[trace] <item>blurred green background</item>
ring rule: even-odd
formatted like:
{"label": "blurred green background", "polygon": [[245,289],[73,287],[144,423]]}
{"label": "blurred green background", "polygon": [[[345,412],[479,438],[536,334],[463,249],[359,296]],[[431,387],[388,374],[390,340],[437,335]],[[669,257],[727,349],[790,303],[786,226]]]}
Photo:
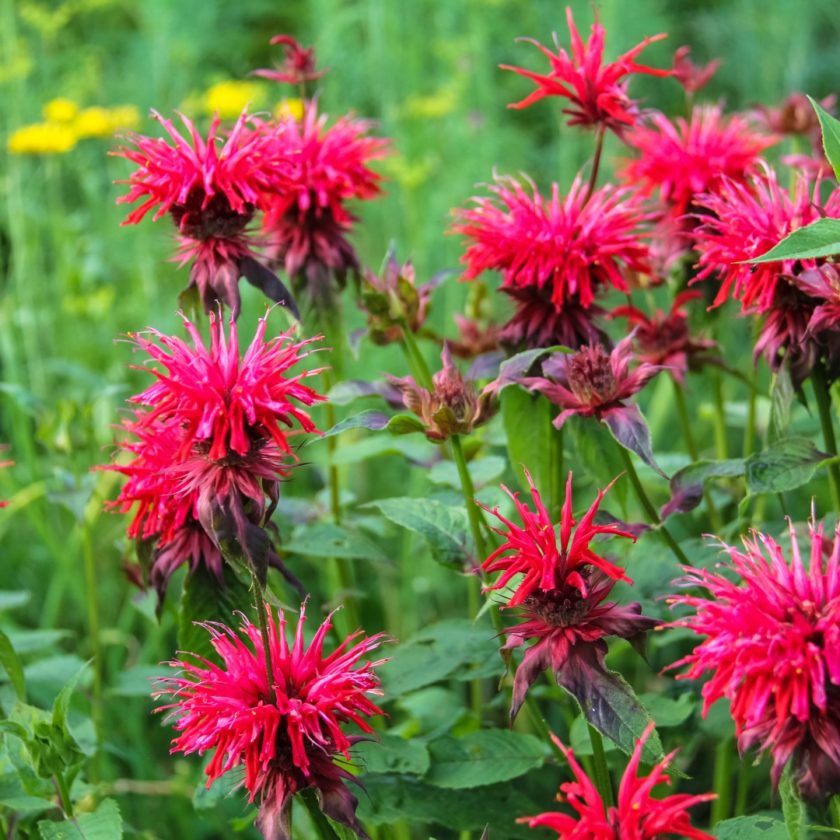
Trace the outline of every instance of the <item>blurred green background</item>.
{"label": "blurred green background", "polygon": [[[40,121],[43,105],[65,96],[82,107],[135,105],[143,116],[137,130],[157,135],[159,127],[145,116],[152,107],[168,116],[178,109],[203,120],[205,91],[217,82],[247,78],[250,70],[271,65],[278,56],[267,41],[283,31],[316,48],[320,63],[331,70],[322,82],[321,109],[335,116],[348,111],[376,120],[376,132],[393,139],[396,155],[380,167],[387,177],[386,196],[361,208],[355,240],[362,262],[376,268],[392,241],[400,259],[413,258],[420,280],[458,263],[461,247],[456,237],[445,236],[452,208],[463,204],[494,172],[527,172],[542,186],[555,179],[566,185],[591,154],[591,138],[564,127],[554,103],[544,102],[523,112],[505,108],[530,90],[527,82],[497,65],[544,66],[537,49],[514,40],[525,35],[549,44],[553,30],[567,44],[563,2],[484,0],[313,0],[283,4],[270,0],[224,3],[207,0],[73,0],[63,3],[0,0],[0,367],[0,441],[9,442],[16,467],[0,472],[0,496],[14,502],[0,517],[0,589],[31,591],[31,599],[4,622],[14,629],[37,627],[67,632],[46,665],[30,666],[36,697],[45,701],[90,651],[85,639],[84,596],[80,582],[81,556],[93,550],[101,576],[101,620],[110,676],[110,775],[131,779],[194,778],[195,768],[166,760],[167,732],[150,716],[145,684],[120,687],[120,671],[130,665],[150,665],[172,654],[172,624],[156,625],[121,575],[123,518],[98,514],[102,496],[113,495],[112,478],[89,473],[89,466],[109,460],[114,422],[138,378],[125,367],[133,360],[129,346],[114,339],[151,324],[167,333],[177,330],[176,297],[187,275],[169,262],[173,233],[167,220],[120,228],[126,209],[114,204],[131,165],[107,154],[116,140],[89,138],[62,154],[9,154],[6,141],[17,128]],[[837,89],[840,64],[840,18],[836,0],[606,0],[596,5],[607,32],[607,54],[611,59],[648,35],[667,31],[669,38],[646,49],[644,63],[669,67],[674,48],[688,43],[698,63],[721,57],[723,66],[700,98],[723,101],[730,110],[777,102],[794,89],[822,97]],[[117,789],[126,820],[149,837],[223,837],[211,817],[196,824],[188,797],[169,797],[165,808],[148,809],[147,800]],[[682,110],[682,91],[675,81],[638,77],[632,80],[632,94],[672,114]],[[452,280],[436,296],[433,316],[436,328],[450,333],[467,289]],[[404,372],[397,351],[365,347],[363,357],[350,365],[350,375]],[[418,589],[395,582],[401,605],[384,608],[410,628],[419,624]],[[258,291],[243,284],[246,325],[265,306]],[[585,35],[593,18],[593,4],[574,2],[575,21]],[[260,83],[266,108],[281,95],[272,85]],[[608,161],[622,152],[614,142],[607,149]]]}

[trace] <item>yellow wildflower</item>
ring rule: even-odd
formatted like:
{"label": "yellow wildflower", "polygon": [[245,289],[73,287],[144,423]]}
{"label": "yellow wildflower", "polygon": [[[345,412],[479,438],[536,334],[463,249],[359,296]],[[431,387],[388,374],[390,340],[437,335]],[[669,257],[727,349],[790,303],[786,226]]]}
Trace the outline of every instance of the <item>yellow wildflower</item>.
{"label": "yellow wildflower", "polygon": [[211,86],[204,95],[204,107],[206,112],[210,114],[217,113],[221,119],[233,120],[239,117],[242,112],[246,107],[251,106],[260,99],[261,92],[261,86],[254,82],[240,81],[222,81]]}
{"label": "yellow wildflower", "polygon": [[113,129],[107,109],[96,106],[86,108],[80,112],[74,124],[74,128],[79,138],[98,137],[108,137],[113,133]]}
{"label": "yellow wildflower", "polygon": [[79,110],[77,103],[70,99],[65,97],[58,97],[47,102],[42,109],[42,114],[45,120],[49,123],[53,123],[70,124],[76,117]]}
{"label": "yellow wildflower", "polygon": [[302,99],[298,98],[287,98],[280,101],[275,109],[275,118],[282,118],[291,117],[298,121],[303,118],[304,110],[304,103]]}
{"label": "yellow wildflower", "polygon": [[133,105],[115,106],[109,110],[109,117],[111,124],[113,130],[126,129],[133,129],[139,126],[141,118],[139,109]]}
{"label": "yellow wildflower", "polygon": [[7,150],[12,154],[29,154],[40,155],[65,153],[75,146],[77,139],[75,132],[68,126],[56,123],[45,122],[27,125],[15,130],[7,139]]}

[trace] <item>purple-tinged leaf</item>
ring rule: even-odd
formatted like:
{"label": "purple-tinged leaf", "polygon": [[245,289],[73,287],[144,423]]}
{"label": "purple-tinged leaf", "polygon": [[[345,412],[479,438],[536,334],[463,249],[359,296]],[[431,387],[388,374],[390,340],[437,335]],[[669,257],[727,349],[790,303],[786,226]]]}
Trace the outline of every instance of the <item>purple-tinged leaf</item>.
{"label": "purple-tinged leaf", "polygon": [[649,428],[637,405],[631,404],[614,407],[601,414],[601,419],[608,428],[616,441],[623,447],[639,456],[642,461],[667,480],[668,476],[664,473],[655,461],[652,450]]}
{"label": "purple-tinged leaf", "polygon": [[660,515],[663,520],[675,512],[689,512],[698,506],[702,499],[706,480],[710,478],[735,477],[744,475],[746,464],[745,459],[730,459],[719,461],[701,460],[688,465],[678,471],[672,476],[670,484],[672,497],[661,509]]}
{"label": "purple-tinged leaf", "polygon": [[341,421],[331,428],[323,433],[322,438],[330,437],[352,429],[362,428],[374,431],[380,431],[386,428],[391,418],[383,412],[372,410],[368,410],[352,416]]}
{"label": "purple-tinged leaf", "polygon": [[286,308],[296,320],[300,321],[300,313],[294,298],[291,293],[273,272],[261,263],[251,257],[247,257],[240,262],[240,270],[245,278],[254,286],[262,290],[264,294],[276,303]]}
{"label": "purple-tinged leaf", "polygon": [[503,351],[493,351],[477,355],[467,371],[465,378],[468,381],[477,381],[497,377],[504,359],[504,355]]}
{"label": "purple-tinged leaf", "polygon": [[560,352],[566,353],[573,352],[566,348],[558,346],[553,347],[532,349],[517,354],[501,363],[498,377],[488,386],[488,390],[498,392],[510,385],[517,384],[521,378],[526,375],[538,359],[545,355]]}
{"label": "purple-tinged leaf", "polygon": [[652,530],[652,527],[646,523],[638,522],[631,523],[620,519],[614,516],[604,509],[599,509],[595,515],[593,522],[597,525],[610,525],[627,532],[637,538],[647,532]]}

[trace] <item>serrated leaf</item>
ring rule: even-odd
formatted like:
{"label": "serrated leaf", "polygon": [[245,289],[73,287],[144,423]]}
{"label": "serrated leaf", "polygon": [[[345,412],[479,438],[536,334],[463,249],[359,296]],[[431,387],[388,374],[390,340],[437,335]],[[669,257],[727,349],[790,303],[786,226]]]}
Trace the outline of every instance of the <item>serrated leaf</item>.
{"label": "serrated leaf", "polygon": [[490,729],[470,733],[460,738],[445,736],[428,744],[432,763],[424,781],[435,786],[452,789],[459,789],[479,787],[513,779],[543,764],[546,754],[546,745],[534,736],[508,730]]}
{"label": "serrated leaf", "polygon": [[720,461],[701,460],[688,465],[674,473],[670,481],[671,499],[661,508],[661,516],[663,520],[675,512],[689,512],[698,506],[702,500],[705,483],[711,478],[734,477],[743,475],[746,469],[745,459],[728,459]]}
{"label": "serrated leaf", "polygon": [[215,662],[216,654],[210,642],[210,633],[194,622],[220,621],[229,625],[236,610],[249,611],[253,602],[250,590],[227,565],[223,567],[224,587],[203,565],[190,572],[185,581],[178,613],[178,649],[183,652],[191,652]]}
{"label": "serrated leaf", "polygon": [[766,253],[745,262],[756,264],[789,260],[805,259],[832,256],[840,253],[840,219],[822,218],[806,226],[794,230]]}
{"label": "serrated leaf", "polygon": [[42,840],[120,840],[123,836],[123,822],[117,803],[112,799],[104,799],[94,812],[78,814],[73,820],[66,820],[59,822],[44,820],[38,822],[38,829]]}
{"label": "serrated leaf", "polygon": [[840,181],[840,122],[830,114],[812,97],[807,96],[817,115],[821,126],[823,149],[826,157],[833,169],[836,178]]}
{"label": "serrated leaf", "polygon": [[469,566],[469,558],[471,551],[467,533],[467,522],[465,510],[460,507],[451,507],[433,499],[400,497],[369,502],[369,505],[378,508],[387,519],[422,536],[428,545],[434,560],[444,566],[462,571]]}
{"label": "serrated leaf", "polygon": [[831,456],[817,449],[811,440],[801,437],[791,437],[782,439],[766,449],[749,457],[746,462],[747,489],[750,494],[786,492],[797,488],[808,482],[822,463],[829,460]]}
{"label": "serrated leaf", "polygon": [[767,436],[768,443],[772,444],[783,438],[786,434],[790,424],[791,408],[795,394],[790,373],[790,362],[788,357],[786,356],[782,365],[774,376],[770,396],[771,402],[769,422]]}
{"label": "serrated leaf", "polygon": [[789,763],[785,767],[779,785],[779,792],[784,820],[790,840],[806,840],[807,813],[805,805],[801,799]]}
{"label": "serrated leaf", "polygon": [[637,405],[632,404],[610,409],[601,416],[602,422],[606,425],[613,437],[621,446],[637,455],[642,461],[668,481],[668,477],[657,464],[652,451],[650,432],[646,422]]}
{"label": "serrated leaf", "polygon": [[367,559],[377,563],[387,563],[388,559],[377,545],[365,535],[346,526],[325,522],[317,522],[308,525],[295,532],[291,539],[282,545],[283,551],[307,556],[327,558]]}
{"label": "serrated leaf", "polygon": [[19,701],[25,702],[25,683],[23,667],[19,658],[13,647],[11,642],[6,634],[0,631],[0,665],[5,671]]}
{"label": "serrated leaf", "polygon": [[733,818],[719,822],[714,828],[714,836],[720,840],[789,840],[785,824],[774,816],[766,815],[752,815]]}
{"label": "serrated leaf", "polygon": [[384,733],[378,740],[362,741],[353,747],[353,760],[367,773],[397,773],[421,776],[428,771],[430,764],[430,757],[425,745],[421,741],[407,739]]}

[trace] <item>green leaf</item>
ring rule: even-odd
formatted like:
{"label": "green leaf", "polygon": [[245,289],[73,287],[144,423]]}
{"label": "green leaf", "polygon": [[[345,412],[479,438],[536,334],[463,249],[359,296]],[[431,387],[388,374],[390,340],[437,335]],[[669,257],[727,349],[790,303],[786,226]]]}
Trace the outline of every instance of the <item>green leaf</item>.
{"label": "green leaf", "polygon": [[11,609],[24,605],[29,602],[31,595],[29,591],[19,590],[21,591],[0,591],[0,611]]}
{"label": "green leaf", "polygon": [[[571,439],[569,448],[574,454],[575,462],[580,464],[584,472],[590,474],[601,488],[626,471],[624,462],[612,435],[606,427],[590,418],[570,417],[564,425],[564,434],[568,434]],[[628,492],[629,481],[625,478],[616,482],[609,495],[616,497],[619,503],[623,504]]]}
{"label": "green leaf", "polygon": [[797,488],[808,482],[820,465],[832,457],[818,450],[812,441],[803,437],[790,437],[778,441],[766,449],[749,457],[746,462],[747,489],[750,494],[786,492]]}
{"label": "green leaf", "polygon": [[390,433],[394,435],[401,435],[413,433],[425,433],[425,427],[421,420],[414,415],[406,413],[402,413],[394,415],[390,418],[385,428]]}
{"label": "green leaf", "polygon": [[722,821],[715,826],[714,831],[715,837],[719,840],[789,840],[785,824],[775,816],[759,814],[755,815],[738,817]]}
{"label": "green leaf", "polygon": [[806,226],[794,230],[766,253],[745,262],[756,264],[786,260],[806,259],[830,256],[840,254],[840,219],[822,218]]}
{"label": "green leaf", "polygon": [[790,372],[790,361],[786,354],[782,365],[774,376],[770,395],[771,403],[767,439],[768,443],[772,444],[785,437],[790,424],[791,414],[791,408],[795,395]]}
{"label": "green leaf", "polygon": [[402,773],[422,776],[428,771],[430,764],[430,757],[425,745],[421,741],[407,739],[384,733],[378,740],[362,741],[354,746],[353,755],[354,761],[367,773]]}
{"label": "green leaf", "polygon": [[387,455],[398,455],[409,461],[422,464],[427,463],[437,455],[439,447],[427,441],[425,437],[407,436],[378,435],[368,436],[350,443],[343,443],[332,456],[332,463],[337,466],[354,464],[374,458]]}
{"label": "green leaf", "polygon": [[166,666],[138,665],[119,673],[113,685],[108,688],[108,695],[115,697],[149,697],[153,691],[155,681],[169,675],[171,669]]}
{"label": "green leaf", "polygon": [[808,98],[816,113],[821,126],[823,147],[827,159],[833,168],[836,178],[840,181],[840,122],[830,114],[815,100],[809,96]]}
{"label": "green leaf", "polygon": [[468,559],[471,552],[468,539],[466,512],[462,507],[451,507],[433,499],[400,497],[369,502],[369,505],[378,508],[385,517],[394,523],[421,535],[428,545],[433,559],[442,565],[461,571],[469,567]]}
{"label": "green leaf", "polygon": [[283,551],[300,555],[324,558],[366,559],[378,563],[387,563],[388,559],[375,542],[363,534],[346,526],[325,522],[316,522],[305,526],[294,534],[291,539],[282,545]]}
{"label": "green leaf", "polygon": [[[475,487],[480,487],[496,480],[503,474],[507,464],[504,458],[494,455],[472,459],[467,465],[469,472]],[[460,491],[461,485],[456,465],[451,461],[440,461],[432,467],[428,474],[429,480],[434,484],[450,486]]]}
{"label": "green leaf", "polygon": [[401,435],[425,431],[425,427],[421,420],[413,414],[401,413],[391,416],[376,410],[367,410],[341,421],[323,434],[322,438],[330,437],[352,429],[363,428],[372,431],[379,431],[386,430],[394,435]]}
{"label": "green leaf", "polygon": [[78,814],[73,820],[66,820],[59,822],[44,820],[38,822],[38,827],[42,840],[120,840],[123,836],[123,823],[117,803],[112,799],[104,799],[94,812]]}
{"label": "green leaf", "polygon": [[221,621],[230,625],[234,611],[249,611],[252,605],[252,599],[249,587],[243,584],[227,564],[223,568],[225,585],[221,586],[213,574],[202,565],[191,572],[185,580],[178,615],[178,647],[180,651],[192,653],[216,661],[216,654],[210,642],[210,634],[205,629],[194,622]]}
{"label": "green leaf", "polygon": [[697,702],[693,694],[687,691],[674,699],[655,693],[644,693],[639,695],[639,699],[655,721],[658,728],[665,728],[679,726],[689,719],[697,706]]}
{"label": "green leaf", "polygon": [[806,828],[807,822],[807,814],[806,807],[799,795],[798,789],[790,768],[790,762],[785,767],[779,785],[779,792],[784,820],[790,840],[806,840],[807,834]]}
{"label": "green leaf", "polygon": [[507,388],[500,394],[500,407],[507,440],[508,457],[521,488],[527,492],[528,488],[523,469],[528,469],[549,510],[553,510],[561,502],[553,497],[552,489],[556,484],[559,477],[555,475],[559,468],[556,462],[557,454],[562,443],[559,432],[552,425],[554,408],[545,397],[530,393],[520,388]]}
{"label": "green leaf", "polygon": [[490,729],[470,733],[460,738],[445,736],[430,743],[429,750],[432,761],[424,781],[439,787],[454,789],[473,788],[513,779],[543,764],[546,754],[547,746],[539,739],[533,736],[508,730]]}
{"label": "green leaf", "polygon": [[22,665],[7,635],[0,630],[0,665],[5,671],[19,701],[25,702],[26,696],[24,673]]}

